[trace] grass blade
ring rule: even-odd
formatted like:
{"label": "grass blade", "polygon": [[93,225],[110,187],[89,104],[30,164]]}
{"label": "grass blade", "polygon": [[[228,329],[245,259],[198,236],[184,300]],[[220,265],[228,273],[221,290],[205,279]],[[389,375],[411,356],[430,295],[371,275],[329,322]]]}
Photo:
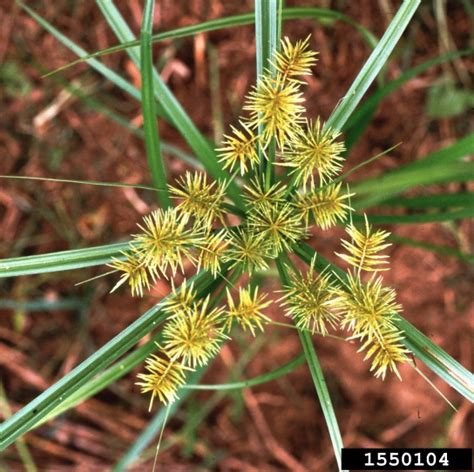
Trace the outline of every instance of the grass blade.
{"label": "grass blade", "polygon": [[148,163],[154,185],[158,189],[165,189],[162,191],[158,192],[158,200],[162,208],[167,208],[171,206],[171,200],[168,192],[166,175],[161,152],[158,126],[156,116],[156,109],[154,95],[152,69],[153,58],[152,55],[151,38],[154,8],[155,0],[147,0],[145,6],[141,30],[140,62],[141,82],[141,93],[144,127],[146,151]]}
{"label": "grass blade", "polygon": [[[137,100],[141,101],[141,95],[139,90],[114,71],[95,59],[85,59],[89,54],[82,48],[77,45],[34,11],[22,2],[18,1],[18,4],[39,24],[62,44],[72,51],[76,55],[84,59],[87,63],[108,80]],[[163,114],[169,120],[165,111],[160,107],[160,114]]]}
{"label": "grass blade", "polygon": [[51,420],[52,419],[92,397],[130,372],[134,368],[143,362],[145,358],[156,350],[156,344],[162,337],[158,334],[145,344],[139,347],[134,351],[118,361],[117,363],[105,370],[72,393],[69,397],[42,419],[41,424]]}
{"label": "grass blade", "polygon": [[[472,374],[465,368],[430,340],[427,336],[422,333],[403,317],[398,315],[397,325],[403,330],[405,337],[403,342],[408,349],[412,350],[413,353],[442,379],[467,399],[472,399]],[[322,271],[329,266],[330,270],[344,280],[347,276],[343,270],[332,264],[318,253],[315,266],[318,272]],[[296,255],[306,263],[310,264],[315,254],[315,250],[306,244],[301,244],[296,247],[295,251]]]}
{"label": "grass blade", "polygon": [[[321,366],[312,342],[311,334],[306,331],[298,330],[299,335],[303,350],[316,390],[329,432],[332,444],[339,470],[341,470],[341,453],[343,446],[342,438],[333,406]],[[280,257],[276,261],[282,285],[285,286],[291,285],[285,264]],[[285,260],[291,265],[290,259],[286,257]]]}
{"label": "grass blade", "polygon": [[[167,112],[172,124],[173,124],[190,146],[196,156],[212,176],[217,179],[223,181],[229,178],[228,174],[223,170],[218,162],[214,148],[210,145],[208,141],[199,131],[188,115],[158,74],[153,68],[153,83],[155,99],[160,103]],[[107,21],[117,37],[122,42],[133,41],[135,37],[127,24],[114,4],[112,0],[97,0],[98,5]],[[235,182],[231,182],[228,187],[227,192],[229,196],[240,209],[244,209],[245,205],[239,189]],[[136,48],[132,48],[127,51],[134,63],[139,67],[140,63],[140,51]]]}
{"label": "grass blade", "polygon": [[154,191],[160,191],[163,189],[158,189],[149,186],[136,184],[131,184],[116,182],[108,182],[98,181],[69,179],[55,178],[46,177],[26,176],[4,175],[0,175],[1,180],[2,179],[21,180],[42,181],[63,183],[84,185],[88,185],[104,187],[119,188],[131,188]]}
{"label": "grass blade", "polygon": [[255,0],[255,24],[256,46],[256,59],[257,77],[261,77],[264,73],[265,69],[269,68],[273,71],[274,67],[269,62],[278,45],[281,28],[279,18],[281,21],[281,0]]}
{"label": "grass blade", "polygon": [[127,250],[129,246],[129,242],[123,242],[107,245],[87,248],[70,250],[38,255],[5,259],[0,260],[0,278],[27,275],[37,274],[77,269],[106,264],[112,261],[112,257],[121,258],[121,252]]}
{"label": "grass blade", "polygon": [[[277,48],[278,49],[281,32],[281,7],[282,0],[255,0],[255,24],[256,46],[256,69],[257,81],[265,74],[265,70],[269,70],[272,75],[274,72],[274,66],[269,62]],[[260,165],[260,169],[261,175],[265,177],[266,186],[269,187],[274,179],[274,167],[273,163],[275,158],[275,143],[271,142],[266,154],[259,147]],[[259,134],[262,134],[263,126],[259,126]]]}
{"label": "grass blade", "polygon": [[405,0],[391,22],[388,28],[354,81],[346,94],[329,118],[327,122],[327,126],[334,129],[342,129],[356,107],[371,84],[384,66],[402,34],[408,25],[420,3],[420,0]]}
{"label": "grass blade", "polygon": [[474,402],[474,388],[473,375],[421,332],[401,316],[398,316],[395,323],[406,335],[404,343],[408,348],[434,372],[459,392],[459,393],[472,402]]}

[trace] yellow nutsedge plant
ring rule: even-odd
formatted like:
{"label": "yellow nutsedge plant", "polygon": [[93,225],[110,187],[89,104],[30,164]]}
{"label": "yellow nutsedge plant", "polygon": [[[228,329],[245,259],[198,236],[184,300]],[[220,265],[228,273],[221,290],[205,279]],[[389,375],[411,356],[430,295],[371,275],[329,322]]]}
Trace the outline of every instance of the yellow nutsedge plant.
{"label": "yellow nutsedge plant", "polygon": [[128,252],[122,251],[122,256],[124,260],[113,258],[111,264],[108,266],[121,273],[120,279],[110,292],[113,292],[120,287],[123,283],[128,282],[132,296],[139,296],[143,297],[145,289],[149,290],[151,286],[151,282],[157,277],[156,269],[149,266],[145,265],[139,254],[135,251],[132,250]]}
{"label": "yellow nutsedge plant", "polygon": [[198,272],[201,268],[210,272],[216,278],[219,272],[220,272],[226,250],[229,244],[229,240],[227,238],[227,230],[223,229],[216,233],[207,235],[199,247],[199,255],[197,268]]}
{"label": "yellow nutsedge plant", "polygon": [[[251,276],[269,269],[273,260],[281,257],[290,273],[281,298],[286,313],[299,329],[322,335],[338,329],[351,331],[351,339],[359,341],[376,377],[384,378],[389,370],[399,375],[397,365],[406,360],[407,352],[402,343],[403,335],[395,326],[395,313],[400,310],[393,289],[384,287],[379,274],[389,257],[380,253],[390,246],[386,241],[389,233],[379,230],[373,231],[365,216],[365,225],[361,230],[351,223],[345,228],[350,239],[341,241],[344,253],[336,254],[351,266],[345,277],[337,276],[328,268],[318,273],[314,257],[306,273],[293,268],[288,254],[309,236],[313,225],[324,231],[345,220],[352,210],[349,199],[354,194],[343,190],[341,173],[345,148],[338,131],[330,129],[317,117],[313,120],[306,118],[301,77],[309,74],[316,63],[316,53],[309,50],[309,37],[293,44],[288,38],[283,38],[268,67],[247,96],[243,109],[250,115],[241,117],[217,149],[218,159],[224,168],[241,175],[244,208],[236,208],[227,199],[226,191],[231,180],[224,182],[213,181],[203,172],[187,172],[168,188],[177,206],[164,210],[156,210],[144,218],[130,244],[130,249],[112,261],[111,267],[120,273],[120,279],[114,288],[128,282],[133,296],[143,296],[159,277],[171,277],[171,293],[159,306],[165,318],[159,356],[153,355],[146,360],[146,372],[139,375],[139,387],[164,403],[174,402],[185,381],[186,372],[207,365],[216,355],[236,327],[257,336],[271,320],[263,312],[273,304],[258,288],[239,288],[235,298],[229,289],[241,275]],[[176,289],[174,278],[179,268],[184,274],[184,261],[189,261],[200,271],[205,271],[214,282],[212,291],[199,289],[186,280]],[[220,296],[211,294],[223,279],[229,284],[220,294],[228,293],[226,306],[219,305]],[[267,165],[274,165],[276,178],[263,170],[261,158],[267,159],[270,154],[275,157]],[[365,271],[374,274],[368,281],[363,280]],[[233,281],[226,280],[227,273]]]}
{"label": "yellow nutsedge plant", "polygon": [[[394,289],[382,286],[382,277],[375,272],[388,269],[383,267],[388,256],[379,253],[391,245],[385,242],[390,233],[379,230],[373,233],[366,214],[364,215],[365,223],[364,231],[359,231],[352,223],[346,228],[346,232],[352,237],[351,241],[342,240],[342,244],[348,254],[336,254],[351,265],[355,270],[348,270],[347,279],[344,283],[346,289],[339,292],[339,296],[335,301],[336,308],[343,316],[341,324],[341,329],[348,328],[354,333],[351,339],[356,339],[364,343],[360,350],[368,349],[365,359],[372,359],[371,369],[377,377],[385,378],[387,368],[400,377],[396,363],[407,361],[406,350],[402,343],[403,333],[394,325],[394,317],[396,313],[401,311],[402,307],[395,301],[396,295]],[[361,271],[372,272],[371,277],[365,284],[361,279]]]}
{"label": "yellow nutsedge plant", "polygon": [[290,250],[293,244],[305,238],[307,234],[300,216],[295,210],[294,204],[289,203],[283,204],[270,204],[266,206],[256,205],[249,211],[248,224],[251,231],[255,234],[261,234],[265,240],[269,242],[269,256],[275,258],[280,252]]}
{"label": "yellow nutsedge plant", "polygon": [[271,63],[281,76],[281,81],[289,80],[293,80],[300,83],[297,77],[311,74],[311,68],[315,65],[317,61],[316,57],[318,53],[309,49],[309,41],[311,36],[309,35],[306,39],[297,41],[296,43],[292,44],[288,37],[284,37],[281,42],[281,52],[275,51],[274,58]]}
{"label": "yellow nutsedge plant", "polygon": [[132,257],[137,257],[154,275],[158,269],[164,276],[169,268],[171,273],[174,277],[178,268],[183,269],[183,259],[194,260],[192,253],[192,249],[201,241],[203,236],[198,232],[186,228],[186,218],[176,209],[169,209],[165,210],[159,209],[144,217],[143,221],[143,225],[138,225],[142,232],[134,235],[131,243],[132,253]]}
{"label": "yellow nutsedge plant", "polygon": [[194,283],[189,283],[185,278],[178,289],[176,288],[173,279],[171,283],[172,287],[171,294],[161,302],[161,309],[168,314],[170,318],[190,309],[197,304],[201,303],[201,300],[197,296],[197,292],[194,287]]}

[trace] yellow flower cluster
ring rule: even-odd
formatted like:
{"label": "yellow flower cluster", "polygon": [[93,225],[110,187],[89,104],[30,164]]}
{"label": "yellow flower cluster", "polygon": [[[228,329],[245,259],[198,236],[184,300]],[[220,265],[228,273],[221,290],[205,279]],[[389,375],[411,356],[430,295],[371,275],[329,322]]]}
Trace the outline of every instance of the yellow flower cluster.
{"label": "yellow flower cluster", "polygon": [[[324,230],[344,221],[351,210],[349,190],[344,191],[338,175],[342,169],[345,146],[339,139],[341,133],[324,125],[318,117],[314,121],[306,119],[301,77],[309,74],[316,63],[316,53],[309,50],[309,37],[293,44],[285,37],[269,66],[247,96],[243,109],[249,112],[249,117],[239,119],[240,128],[233,127],[217,151],[223,168],[240,173],[244,181],[243,192],[245,208],[236,210],[226,199],[227,182],[210,181],[204,172],[186,172],[169,190],[177,206],[166,210],[159,209],[144,218],[139,233],[133,236],[129,249],[110,265],[121,274],[115,289],[127,281],[133,295],[142,296],[159,277],[171,278],[172,292],[160,305],[167,318],[162,333],[161,357],[152,355],[147,361],[147,372],[139,376],[141,389],[165,403],[175,400],[179,388],[185,381],[186,372],[208,363],[228,338],[233,326],[238,326],[254,335],[270,321],[262,312],[271,303],[256,289],[240,288],[236,301],[227,290],[227,308],[216,307],[209,295],[204,300],[191,284],[183,283],[179,289],[174,286],[173,278],[178,270],[184,273],[184,260],[209,273],[216,279],[230,271],[252,275],[256,272],[267,270],[272,260],[286,254],[307,237],[313,224]],[[375,275],[387,261],[380,252],[390,246],[384,242],[389,234],[381,230],[373,232],[366,217],[364,230],[357,229],[352,223],[346,228],[351,240],[341,242],[346,254],[337,254],[354,268],[343,281],[327,270],[316,274],[315,259],[306,273],[293,271],[283,297],[287,315],[293,318],[297,328],[325,335],[330,328],[351,329],[353,338],[362,343],[376,376],[384,377],[388,368],[398,374],[397,363],[405,360],[406,354],[401,342],[403,336],[395,327],[394,314],[400,307],[396,304],[394,290],[383,287],[381,278]],[[275,179],[262,171],[262,157],[267,166],[276,165],[279,174]],[[231,226],[228,212],[235,212],[240,219],[239,225]],[[363,271],[374,272],[373,276],[366,284],[360,279]]]}

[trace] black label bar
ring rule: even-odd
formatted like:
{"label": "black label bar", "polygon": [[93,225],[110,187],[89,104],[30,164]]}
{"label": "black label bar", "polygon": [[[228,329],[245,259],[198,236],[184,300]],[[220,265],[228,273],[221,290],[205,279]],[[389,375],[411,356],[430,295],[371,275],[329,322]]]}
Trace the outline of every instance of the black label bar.
{"label": "black label bar", "polygon": [[381,448],[342,448],[342,469],[359,470],[443,470],[472,471],[472,449],[464,448],[417,448],[403,449]]}

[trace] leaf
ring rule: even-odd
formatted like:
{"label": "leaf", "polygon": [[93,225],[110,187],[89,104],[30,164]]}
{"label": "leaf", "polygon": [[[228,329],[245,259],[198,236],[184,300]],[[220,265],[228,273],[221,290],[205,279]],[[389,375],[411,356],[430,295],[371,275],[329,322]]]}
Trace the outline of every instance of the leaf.
{"label": "leaf", "polygon": [[[274,53],[278,49],[281,33],[281,14],[282,0],[255,0],[255,24],[256,46],[256,69],[257,81],[264,75],[265,69],[269,69],[273,74],[274,66],[269,62]],[[260,167],[260,171],[267,178],[265,180],[267,188],[271,185],[274,175],[275,143],[271,142],[266,157],[259,145]],[[259,134],[262,134],[262,125],[259,128]]]}
{"label": "leaf", "polygon": [[328,119],[326,126],[333,129],[341,130],[371,84],[384,66],[419,5],[421,0],[405,0],[391,22],[384,34],[359,73],[349,89],[339,104]]}
{"label": "leaf", "polygon": [[119,258],[123,257],[120,252],[127,250],[129,246],[128,242],[112,244],[87,248],[70,250],[38,255],[5,259],[0,260],[0,278],[7,277],[55,272],[82,268],[106,264],[110,262],[113,257]]}
{"label": "leaf", "polygon": [[141,30],[140,62],[141,82],[141,96],[143,115],[146,151],[148,163],[155,188],[162,190],[157,193],[158,199],[162,208],[166,209],[171,206],[171,199],[168,191],[166,175],[162,157],[156,115],[156,110],[153,85],[153,61],[151,43],[151,36],[155,0],[147,0],[145,6]]}
{"label": "leaf", "polygon": [[[405,215],[377,215],[377,214],[368,216],[369,222],[376,224],[416,224],[436,222],[451,221],[470,218],[474,217],[474,207],[464,209],[442,212],[421,213]],[[359,215],[353,215],[352,217],[355,222],[363,222],[363,217]]]}

